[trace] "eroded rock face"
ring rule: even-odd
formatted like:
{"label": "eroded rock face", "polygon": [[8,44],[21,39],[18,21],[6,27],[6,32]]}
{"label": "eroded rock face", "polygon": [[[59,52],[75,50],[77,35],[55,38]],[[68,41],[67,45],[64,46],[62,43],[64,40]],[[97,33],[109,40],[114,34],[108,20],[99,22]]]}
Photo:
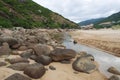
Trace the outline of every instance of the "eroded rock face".
{"label": "eroded rock face", "polygon": [[120,75],[120,71],[119,71],[114,67],[110,67],[107,71],[114,74],[119,75]]}
{"label": "eroded rock face", "polygon": [[76,53],[74,50],[70,49],[60,49],[58,48],[54,50],[50,53],[50,58],[51,56],[52,60],[56,61],[69,60],[73,58],[75,58],[76,54]]}
{"label": "eroded rock face", "polygon": [[24,74],[28,75],[29,77],[37,79],[42,77],[45,73],[46,71],[43,65],[42,64],[34,63],[36,64],[32,64],[24,69]]}
{"label": "eroded rock face", "polygon": [[5,55],[10,55],[11,51],[11,49],[9,47],[8,43],[3,43],[3,44],[0,48],[0,56]]}
{"label": "eroded rock face", "polygon": [[84,56],[85,57],[79,57],[73,62],[72,66],[74,70],[81,72],[90,73],[96,70],[97,69],[95,64],[94,64],[92,60]]}
{"label": "eroded rock face", "polygon": [[43,55],[42,55],[38,57],[37,57],[35,61],[39,63],[42,63],[43,65],[47,65],[51,63],[52,61],[51,57]]}
{"label": "eroded rock face", "polygon": [[120,80],[120,78],[117,76],[116,75],[112,75],[108,80]]}
{"label": "eroded rock face", "polygon": [[24,71],[25,68],[31,64],[25,63],[21,62],[23,63],[16,63],[9,66],[7,67],[12,69],[14,70],[23,71]]}
{"label": "eroded rock face", "polygon": [[6,80],[33,80],[28,77],[22,75],[18,73],[16,73],[12,75],[5,79]]}

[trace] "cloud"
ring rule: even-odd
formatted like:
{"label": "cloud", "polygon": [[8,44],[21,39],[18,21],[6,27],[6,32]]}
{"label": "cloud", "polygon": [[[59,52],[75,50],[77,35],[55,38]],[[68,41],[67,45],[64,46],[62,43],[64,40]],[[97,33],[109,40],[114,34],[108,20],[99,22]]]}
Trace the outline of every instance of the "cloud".
{"label": "cloud", "polygon": [[73,0],[75,1],[71,0],[32,0],[43,6],[53,11],[58,13],[67,18],[75,22],[79,22],[85,20],[93,18],[105,17],[117,12],[120,11],[120,0]]}

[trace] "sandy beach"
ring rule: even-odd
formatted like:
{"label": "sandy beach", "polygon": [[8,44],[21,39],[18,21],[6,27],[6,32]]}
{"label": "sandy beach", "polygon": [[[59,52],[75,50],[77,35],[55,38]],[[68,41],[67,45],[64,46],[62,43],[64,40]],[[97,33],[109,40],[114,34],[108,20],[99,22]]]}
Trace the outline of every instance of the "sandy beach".
{"label": "sandy beach", "polygon": [[[101,74],[98,70],[90,74],[79,72],[75,72],[77,71],[73,70],[71,65],[72,65],[72,63],[70,64],[65,64],[58,62],[54,62],[50,64],[47,66],[46,65],[47,70],[45,74],[42,78],[38,79],[31,79],[34,80],[107,80],[105,76]],[[19,73],[25,76],[27,75],[24,75],[22,71],[16,71],[9,68],[4,67],[0,67],[0,71],[1,75],[0,76],[0,80],[3,80],[11,75],[15,73]],[[51,65],[55,67],[56,69],[57,70],[53,70],[49,69],[49,65]],[[34,63],[34,61],[30,60],[31,63]]]}
{"label": "sandy beach", "polygon": [[97,48],[108,52],[111,54],[115,55],[116,56],[120,56],[120,36],[119,38],[120,34],[120,30],[115,30],[107,29],[104,29],[100,30],[78,30],[70,32],[70,33],[73,39],[74,38],[78,43],[82,44],[86,44],[85,45]]}

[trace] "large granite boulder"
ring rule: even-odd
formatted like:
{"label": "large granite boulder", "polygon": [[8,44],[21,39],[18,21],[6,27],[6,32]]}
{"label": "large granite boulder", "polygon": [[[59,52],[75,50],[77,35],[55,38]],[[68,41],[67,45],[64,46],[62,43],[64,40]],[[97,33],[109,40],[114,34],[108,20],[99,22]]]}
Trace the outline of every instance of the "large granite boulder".
{"label": "large granite boulder", "polygon": [[10,37],[4,37],[0,38],[0,44],[5,43],[3,42],[7,42],[9,44],[10,48],[18,48],[20,45],[17,39]]}
{"label": "large granite boulder", "polygon": [[116,75],[112,75],[108,80],[120,80],[120,78],[117,76]]}
{"label": "large granite boulder", "polygon": [[72,65],[73,69],[77,71],[86,73],[90,73],[96,70],[97,69],[96,66],[93,61],[88,58],[84,56],[83,57],[79,57],[74,61]]}
{"label": "large granite boulder", "polygon": [[30,50],[27,50],[20,54],[21,57],[26,58],[30,58],[33,54],[33,50],[32,49],[28,49]]}
{"label": "large granite boulder", "polygon": [[10,55],[11,51],[11,49],[9,47],[8,43],[3,43],[3,44],[0,48],[0,56],[6,55]]}
{"label": "large granite boulder", "polygon": [[119,71],[114,67],[110,67],[107,71],[114,74],[119,75],[120,75],[120,71]]}
{"label": "large granite boulder", "polygon": [[36,37],[39,42],[40,43],[44,44],[50,41],[51,39],[50,35],[46,32],[41,32],[43,33],[38,33],[37,32]]}
{"label": "large granite boulder", "polygon": [[46,45],[40,44],[36,44],[38,45],[33,46],[33,49],[35,53],[37,56],[41,56],[42,54],[47,55],[49,55],[51,51],[51,49]]}
{"label": "large granite boulder", "polygon": [[16,63],[9,66],[6,68],[11,68],[11,69],[20,71],[24,71],[25,68],[30,65],[29,63],[25,63],[21,62],[22,63]]}
{"label": "large granite boulder", "polygon": [[29,77],[37,79],[40,78],[45,74],[46,70],[42,64],[34,63],[36,64],[32,64],[25,68],[24,70],[24,74],[28,75]]}
{"label": "large granite boulder", "polygon": [[52,61],[51,57],[43,55],[39,56],[38,56],[35,61],[39,63],[42,63],[43,65],[47,65],[51,63]]}
{"label": "large granite boulder", "polygon": [[76,54],[76,52],[74,50],[70,49],[62,49],[58,48],[54,50],[50,53],[50,58],[51,56],[52,60],[56,61],[69,60],[73,58],[75,58]]}
{"label": "large granite boulder", "polygon": [[12,75],[5,79],[6,80],[33,80],[31,79],[30,78],[25,76],[18,73],[16,73]]}

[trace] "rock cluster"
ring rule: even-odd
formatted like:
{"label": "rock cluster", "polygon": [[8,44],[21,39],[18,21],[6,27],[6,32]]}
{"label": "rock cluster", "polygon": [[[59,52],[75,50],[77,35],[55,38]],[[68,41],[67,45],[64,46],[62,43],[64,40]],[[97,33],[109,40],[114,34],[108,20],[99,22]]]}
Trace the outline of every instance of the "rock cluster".
{"label": "rock cluster", "polygon": [[[6,80],[32,80],[31,78],[37,79],[42,77],[46,72],[48,70],[44,67],[46,66],[53,62],[60,62],[66,64],[70,64],[75,58],[77,54],[76,51],[75,51],[71,49],[64,49],[66,48],[62,45],[61,45],[62,36],[59,35],[62,31],[63,32],[62,30],[52,30],[36,29],[30,30],[32,29],[26,29],[20,28],[16,30],[14,30],[2,29],[0,33],[1,33],[0,38],[0,57],[2,57],[4,55],[14,55],[18,57],[12,58],[14,57],[10,58],[9,57],[5,59],[6,62],[4,62],[0,62],[0,66],[4,66],[8,65],[5,63],[7,62],[8,63],[10,64],[6,67],[8,68],[19,71],[22,71],[23,73],[24,75],[22,75],[18,73],[16,73],[12,75],[5,79]],[[94,63],[94,58],[93,56],[86,53],[86,54],[80,56],[74,61],[72,65],[74,70],[81,72],[88,73],[90,73],[96,70],[97,69],[95,64]],[[56,70],[56,67],[55,67],[51,65],[49,67],[50,70]],[[33,63],[30,62],[32,59]],[[29,77],[23,76],[25,75],[26,75]],[[57,40],[61,39],[60,41]],[[58,36],[57,33],[58,33],[59,33]]]}

